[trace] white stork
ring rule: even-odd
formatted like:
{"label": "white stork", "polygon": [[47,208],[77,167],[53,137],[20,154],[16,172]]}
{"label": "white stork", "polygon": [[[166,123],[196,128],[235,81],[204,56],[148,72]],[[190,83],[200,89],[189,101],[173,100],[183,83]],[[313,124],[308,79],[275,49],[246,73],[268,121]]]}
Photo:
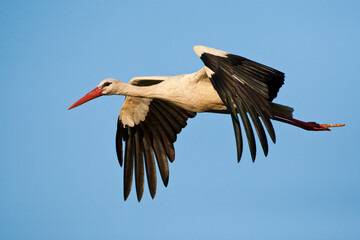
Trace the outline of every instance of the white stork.
{"label": "white stork", "polygon": [[168,186],[169,174],[168,160],[173,163],[175,156],[174,143],[182,128],[186,126],[188,118],[193,118],[199,112],[209,112],[230,114],[233,124],[235,133],[237,150],[237,158],[239,162],[242,154],[242,137],[238,113],[244,126],[253,162],[255,160],[256,152],[255,138],[250,120],[257,133],[266,157],[268,153],[268,145],[266,136],[263,126],[264,125],[271,139],[275,144],[275,133],[270,119],[287,123],[308,130],[330,130],[329,127],[345,126],[342,124],[318,124],[314,122],[305,122],[297,120],[292,117],[293,108],[272,103],[284,81],[284,73],[248,59],[219,50],[202,46],[195,46],[194,51],[206,65],[195,73],[175,76],[163,76],[135,77],[127,84],[114,79],[105,79],[96,88],[72,105],[69,109],[76,107],[88,101],[103,95],[125,95],[126,97],[118,119],[116,139],[117,156],[121,167],[123,163],[123,141],[125,142],[124,165],[124,199],[126,200],[131,190],[134,169],[135,167],[135,182],[138,202],[142,198],[144,187],[144,162],[150,194],[153,199],[156,193],[157,182],[155,162],[155,157],[164,186]]}

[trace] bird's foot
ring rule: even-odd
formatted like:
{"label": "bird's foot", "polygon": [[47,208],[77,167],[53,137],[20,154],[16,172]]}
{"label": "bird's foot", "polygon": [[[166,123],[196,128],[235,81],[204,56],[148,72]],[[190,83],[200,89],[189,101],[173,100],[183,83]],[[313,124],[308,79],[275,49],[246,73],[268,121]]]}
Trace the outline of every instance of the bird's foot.
{"label": "bird's foot", "polygon": [[318,131],[325,130],[330,131],[330,129],[328,128],[335,127],[341,127],[346,125],[344,124],[318,124],[314,122],[309,122],[307,123],[312,124],[313,129],[309,129],[311,130]]}

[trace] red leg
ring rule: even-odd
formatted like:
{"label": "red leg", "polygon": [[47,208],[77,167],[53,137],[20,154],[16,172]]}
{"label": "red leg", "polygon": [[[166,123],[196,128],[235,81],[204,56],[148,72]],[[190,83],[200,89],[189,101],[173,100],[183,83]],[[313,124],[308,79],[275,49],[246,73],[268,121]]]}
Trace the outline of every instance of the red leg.
{"label": "red leg", "polygon": [[279,121],[296,126],[302,128],[306,130],[317,131],[330,131],[329,127],[337,127],[346,126],[343,124],[319,124],[315,122],[304,122],[278,113],[274,113],[274,118],[272,119]]}

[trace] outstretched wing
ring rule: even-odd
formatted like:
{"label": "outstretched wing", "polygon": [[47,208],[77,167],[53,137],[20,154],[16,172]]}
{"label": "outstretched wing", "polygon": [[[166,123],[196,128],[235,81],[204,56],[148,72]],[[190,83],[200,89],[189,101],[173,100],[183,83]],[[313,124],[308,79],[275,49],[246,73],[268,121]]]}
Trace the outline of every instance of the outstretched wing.
{"label": "outstretched wing", "polygon": [[[167,186],[169,177],[169,173],[168,160],[172,162],[175,158],[174,142],[176,141],[177,135],[187,124],[187,119],[194,117],[197,113],[185,110],[168,102],[156,99],[132,97],[127,96],[118,119],[116,139],[116,144],[117,156],[121,167],[124,159],[124,199],[126,200],[131,190],[133,175],[135,171],[135,182],[138,201],[140,201],[142,197],[144,189],[144,170],[145,168],[150,194],[153,199],[156,193],[157,181],[155,162],[156,159],[160,174],[164,185]],[[123,152],[123,141],[125,141],[124,148]],[[155,81],[154,78],[148,81]],[[146,80],[140,82],[144,83]]]}
{"label": "outstretched wing", "polygon": [[268,152],[268,145],[266,135],[260,119],[261,119],[274,143],[276,141],[274,129],[270,121],[273,116],[270,103],[277,95],[280,88],[284,82],[284,73],[245,58],[222,51],[202,46],[195,46],[194,50],[204,63],[206,67],[206,72],[212,84],[231,114],[236,138],[238,157],[239,162],[242,154],[242,141],[241,130],[238,115],[239,114],[244,126],[247,137],[252,158],[255,162],[256,152],[256,148],[254,135],[248,115],[249,115],[256,130],[262,146],[265,156]]}

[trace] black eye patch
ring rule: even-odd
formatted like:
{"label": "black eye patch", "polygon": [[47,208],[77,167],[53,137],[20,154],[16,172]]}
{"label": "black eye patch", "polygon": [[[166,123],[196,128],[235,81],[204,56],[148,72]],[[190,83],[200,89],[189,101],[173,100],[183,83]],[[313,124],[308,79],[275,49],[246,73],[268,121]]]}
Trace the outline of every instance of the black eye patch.
{"label": "black eye patch", "polygon": [[101,89],[102,88],[109,86],[109,85],[113,83],[109,82],[106,82],[102,85]]}

